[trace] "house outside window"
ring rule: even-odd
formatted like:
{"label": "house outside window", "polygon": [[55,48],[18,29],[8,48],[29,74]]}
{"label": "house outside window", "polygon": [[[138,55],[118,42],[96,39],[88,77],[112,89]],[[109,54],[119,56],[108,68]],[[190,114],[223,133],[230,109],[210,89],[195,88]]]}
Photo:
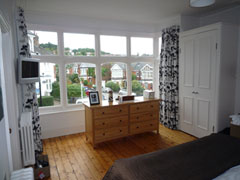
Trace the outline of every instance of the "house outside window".
{"label": "house outside window", "polygon": [[153,78],[153,67],[148,64],[147,64],[140,70],[141,72],[141,79],[144,80],[148,80]]}
{"label": "house outside window", "polygon": [[87,74],[87,68],[81,67],[83,68],[79,68],[81,69],[80,73],[81,71],[80,75],[82,76],[86,76]]}
{"label": "house outside window", "polygon": [[74,73],[77,74],[78,74],[78,66],[76,65],[72,68],[74,69]]}
{"label": "house outside window", "polygon": [[[68,64],[65,66],[66,70],[70,73],[66,74],[67,81],[66,84],[67,88],[67,92],[68,104],[81,104],[89,101],[89,92],[97,90],[96,89],[96,73],[95,75],[96,70],[96,66],[95,64],[87,63],[76,63],[72,64]],[[75,71],[76,66],[77,67],[77,71]]]}
{"label": "house outside window", "polygon": [[32,30],[28,31],[28,41],[30,45],[30,51],[32,55],[48,55],[46,56],[57,55],[58,53],[58,37],[56,32],[42,31],[35,31]]}
{"label": "house outside window", "polygon": [[124,71],[123,73],[124,69],[124,65],[120,64],[114,64],[111,69],[111,78],[114,79],[122,79],[124,75]]}
{"label": "house outside window", "polygon": [[136,94],[136,96],[142,96],[143,94],[143,90],[153,90],[153,68],[152,64],[148,63],[140,62],[136,63],[132,63],[131,65],[132,71],[132,92]]}
{"label": "house outside window", "polygon": [[103,100],[107,100],[108,98],[108,91],[113,91],[113,98],[115,99],[120,95],[127,95],[127,84],[126,71],[127,67],[126,64],[122,63],[105,63],[100,66],[102,66],[101,70],[102,74],[102,98]]}
{"label": "house outside window", "polygon": [[36,92],[39,104],[40,107],[45,106],[53,106],[60,105],[60,93],[59,74],[59,68],[57,64],[51,63],[40,63],[40,83],[36,83]]}

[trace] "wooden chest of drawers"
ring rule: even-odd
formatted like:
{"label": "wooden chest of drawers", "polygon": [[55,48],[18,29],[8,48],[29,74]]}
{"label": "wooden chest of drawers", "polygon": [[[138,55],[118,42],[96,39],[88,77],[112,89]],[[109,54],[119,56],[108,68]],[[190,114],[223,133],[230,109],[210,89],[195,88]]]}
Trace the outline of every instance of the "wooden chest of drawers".
{"label": "wooden chest of drawers", "polygon": [[121,103],[115,102],[111,103],[104,101],[99,105],[90,106],[89,104],[85,104],[85,119],[86,133],[86,137],[95,147],[96,144],[110,140],[128,136],[131,135],[156,130],[159,134],[159,99],[152,99],[154,100],[139,98],[134,101]]}

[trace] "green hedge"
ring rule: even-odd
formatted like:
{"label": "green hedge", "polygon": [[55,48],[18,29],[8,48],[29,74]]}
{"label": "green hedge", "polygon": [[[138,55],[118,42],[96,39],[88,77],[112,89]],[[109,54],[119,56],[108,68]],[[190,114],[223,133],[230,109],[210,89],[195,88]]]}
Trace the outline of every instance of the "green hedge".
{"label": "green hedge", "polygon": [[42,96],[42,104],[40,104],[40,98],[38,98],[39,107],[40,106],[53,106],[54,104],[54,97],[52,96]]}
{"label": "green hedge", "polygon": [[[67,85],[67,92],[68,98],[75,97],[81,97],[81,89],[80,84],[69,84],[71,85]],[[82,88],[83,96],[84,98],[86,95],[84,88]]]}
{"label": "green hedge", "polygon": [[111,88],[113,92],[119,92],[120,91],[120,87],[118,83],[115,83],[111,81],[108,81],[105,86]]}
{"label": "green hedge", "polygon": [[84,86],[87,86],[88,85],[88,81],[86,80],[83,81]]}
{"label": "green hedge", "polygon": [[54,81],[56,82],[52,83],[52,92],[50,93],[52,97],[53,95],[54,99],[59,100],[60,100],[60,89],[59,82]]}
{"label": "green hedge", "polygon": [[141,83],[136,80],[133,80],[132,83],[132,90],[135,94],[136,93],[137,96],[142,96],[143,94],[144,89],[141,84]]}
{"label": "green hedge", "polygon": [[[77,97],[81,97],[80,84],[68,84],[67,87],[68,98]],[[51,94],[50,92],[51,96],[53,96],[55,100],[60,100],[60,89],[59,82],[54,82],[52,85],[52,91]],[[83,95],[84,98],[86,95],[85,91],[86,90],[82,89]]]}

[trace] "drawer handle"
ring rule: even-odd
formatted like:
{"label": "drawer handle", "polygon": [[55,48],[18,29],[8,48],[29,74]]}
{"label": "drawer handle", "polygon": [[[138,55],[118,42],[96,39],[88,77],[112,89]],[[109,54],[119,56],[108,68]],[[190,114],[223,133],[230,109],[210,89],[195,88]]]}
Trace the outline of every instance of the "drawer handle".
{"label": "drawer handle", "polygon": [[122,120],[119,121],[122,122]]}
{"label": "drawer handle", "polygon": [[150,106],[153,108],[153,105]]}
{"label": "drawer handle", "polygon": [[119,131],[122,132],[122,130]]}
{"label": "drawer handle", "polygon": [[122,112],[121,108],[119,111],[120,112]]}
{"label": "drawer handle", "polygon": [[104,136],[105,136],[105,133],[101,134]]}
{"label": "drawer handle", "polygon": [[105,112],[102,112],[102,114],[105,114]]}
{"label": "drawer handle", "polygon": [[140,126],[135,127],[138,129],[139,127]]}
{"label": "drawer handle", "polygon": [[153,126],[153,124],[150,124],[150,126]]}
{"label": "drawer handle", "polygon": [[150,116],[153,117],[152,113]]}
{"label": "drawer handle", "polygon": [[105,125],[104,121],[102,124],[103,125]]}
{"label": "drawer handle", "polygon": [[139,119],[139,117],[136,118]]}

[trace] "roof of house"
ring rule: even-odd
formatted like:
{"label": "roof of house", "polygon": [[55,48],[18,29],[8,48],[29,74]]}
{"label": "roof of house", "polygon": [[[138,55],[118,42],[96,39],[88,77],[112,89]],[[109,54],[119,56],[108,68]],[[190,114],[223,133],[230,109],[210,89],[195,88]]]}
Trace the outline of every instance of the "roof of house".
{"label": "roof of house", "polygon": [[32,53],[36,53],[38,55],[54,55],[51,51],[40,47],[34,46],[34,48],[35,52]]}
{"label": "roof of house", "polygon": [[116,65],[118,65],[122,70],[126,70],[126,65],[123,63],[116,63],[112,65],[111,69]]}
{"label": "roof of house", "polygon": [[81,63],[80,66],[80,68],[95,68],[97,66],[95,64],[89,63]]}
{"label": "roof of house", "polygon": [[[144,62],[139,62],[137,63],[132,63],[131,65],[134,71],[139,71],[147,64]],[[150,64],[146,63],[151,67],[153,66],[149,63]]]}

